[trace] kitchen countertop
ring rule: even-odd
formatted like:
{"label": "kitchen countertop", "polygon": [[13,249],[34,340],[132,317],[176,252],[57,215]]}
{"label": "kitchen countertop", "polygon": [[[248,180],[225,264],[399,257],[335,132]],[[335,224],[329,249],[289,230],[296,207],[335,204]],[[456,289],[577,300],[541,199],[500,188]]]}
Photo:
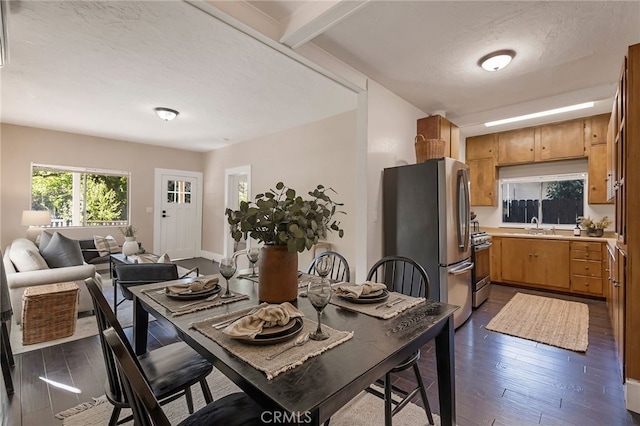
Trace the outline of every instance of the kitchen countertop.
{"label": "kitchen countertop", "polygon": [[[520,238],[545,239],[556,240],[577,241],[600,242],[604,242],[611,246],[616,246],[616,240],[615,236],[610,237],[602,237],[576,236],[568,233],[573,231],[558,230],[556,235],[550,234],[531,234],[526,231],[528,230],[520,229],[487,228],[483,230],[493,237]],[[550,232],[548,229],[546,232]]]}

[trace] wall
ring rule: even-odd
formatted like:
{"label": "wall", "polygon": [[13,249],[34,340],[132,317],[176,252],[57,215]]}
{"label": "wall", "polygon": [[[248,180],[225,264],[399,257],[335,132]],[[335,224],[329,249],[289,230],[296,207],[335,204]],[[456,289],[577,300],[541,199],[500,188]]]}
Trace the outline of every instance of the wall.
{"label": "wall", "polygon": [[[587,159],[581,159],[579,160],[561,161],[514,166],[502,167],[498,168],[499,178],[507,178],[575,173],[587,173]],[[477,215],[477,220],[481,226],[494,228],[502,226],[508,226],[502,224],[502,212],[501,207],[483,207],[474,206],[472,208]],[[595,204],[586,204],[584,212],[585,216],[589,216],[595,219],[599,219],[607,215],[612,221],[615,220],[615,206],[612,204],[603,205]],[[576,225],[558,225],[557,228],[562,229],[573,229]],[[615,229],[613,224],[607,230],[612,231]]]}
{"label": "wall", "polygon": [[368,240],[367,263],[369,267],[382,257],[383,253],[382,183],[382,172],[383,168],[416,163],[414,144],[414,139],[416,135],[416,121],[428,115],[415,107],[377,83],[370,79],[368,90],[368,144],[367,189],[368,193],[367,208],[367,236]]}
{"label": "wall", "polygon": [[[6,247],[14,238],[25,236],[26,228],[21,225],[21,212],[30,208],[30,183],[31,163],[123,170],[131,172],[131,223],[138,228],[138,239],[147,248],[153,248],[153,213],[146,213],[146,207],[153,207],[154,195],[154,171],[155,167],[197,171],[202,171],[203,159],[200,153],[70,133],[6,124],[1,124],[0,131],[2,136],[0,177],[1,187],[0,241],[1,247]],[[124,239],[115,227],[93,227],[91,228],[65,228],[62,233],[74,238],[89,237],[95,234],[105,235],[112,234],[120,241]]]}
{"label": "wall", "polygon": [[[303,195],[320,184],[334,188],[337,193],[331,198],[345,204],[343,209],[347,214],[340,217],[341,225],[345,232],[344,238],[340,239],[335,233],[330,233],[327,240],[333,244],[333,249],[343,254],[351,266],[355,258],[355,236],[356,187],[355,170],[357,112],[353,110],[316,122],[213,151],[204,155],[204,191],[203,250],[219,255],[224,251],[224,233],[229,230],[224,213],[225,192],[224,183],[226,169],[251,165],[251,199],[257,194],[275,186],[279,180]],[[310,251],[299,254],[299,269],[305,269],[311,259]]]}

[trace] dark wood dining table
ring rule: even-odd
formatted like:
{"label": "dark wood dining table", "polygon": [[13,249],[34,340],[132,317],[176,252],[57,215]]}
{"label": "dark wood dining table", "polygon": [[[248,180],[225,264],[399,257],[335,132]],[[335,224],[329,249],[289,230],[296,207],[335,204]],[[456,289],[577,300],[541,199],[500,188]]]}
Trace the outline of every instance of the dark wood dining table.
{"label": "dark wood dining table", "polygon": [[[322,323],[337,330],[354,332],[353,338],[269,380],[265,374],[233,355],[214,341],[190,327],[190,323],[257,305],[258,301],[257,283],[244,279],[231,279],[231,290],[249,295],[249,299],[176,317],[166,308],[142,292],[146,289],[157,288],[158,284],[130,287],[134,297],[134,345],[137,355],[146,352],[149,312],[159,321],[166,322],[174,326],[179,336],[250,396],[260,403],[268,410],[272,409],[301,415],[304,424],[320,425],[377,379],[434,338],[435,344],[441,425],[456,425],[454,361],[454,336],[453,313],[458,307],[429,300],[390,319],[383,320],[337,307],[330,304],[323,311]],[[295,305],[310,319],[316,319],[316,312],[306,298],[299,296]],[[164,285],[188,281],[178,280]]]}

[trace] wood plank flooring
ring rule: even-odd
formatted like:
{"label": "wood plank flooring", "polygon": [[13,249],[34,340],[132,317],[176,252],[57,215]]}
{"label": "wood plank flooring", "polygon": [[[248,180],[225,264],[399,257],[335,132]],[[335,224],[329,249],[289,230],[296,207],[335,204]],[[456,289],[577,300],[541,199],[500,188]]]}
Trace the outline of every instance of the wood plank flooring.
{"label": "wood plank flooring", "polygon": [[[640,417],[625,410],[621,376],[615,360],[615,348],[605,302],[493,285],[491,296],[455,334],[456,364],[456,401],[458,424],[464,426],[484,425],[511,426],[540,424],[551,425],[640,425]],[[0,425],[44,426],[62,424],[53,414],[103,394],[105,374],[99,340],[97,336],[17,355],[14,369],[15,395],[8,396],[2,384],[0,388]],[[508,301],[516,291],[582,301],[590,306],[589,346],[586,355],[485,330],[484,326]],[[420,366],[433,411],[438,413],[438,398],[436,381],[434,346],[429,344],[423,348]],[[156,347],[176,341],[176,334],[155,321],[150,323],[149,347]],[[83,393],[75,394],[58,389],[40,380],[41,376],[79,388]],[[396,376],[395,382],[401,386],[414,381],[409,371]]]}

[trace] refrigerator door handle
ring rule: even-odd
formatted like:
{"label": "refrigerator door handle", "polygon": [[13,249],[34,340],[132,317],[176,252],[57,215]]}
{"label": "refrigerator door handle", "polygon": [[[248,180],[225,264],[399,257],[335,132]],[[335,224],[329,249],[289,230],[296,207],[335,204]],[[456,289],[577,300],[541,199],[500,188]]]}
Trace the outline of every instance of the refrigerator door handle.
{"label": "refrigerator door handle", "polygon": [[450,270],[449,271],[450,274],[455,275],[460,275],[474,268],[474,263],[472,262],[465,262],[465,263],[457,267]]}
{"label": "refrigerator door handle", "polygon": [[457,176],[457,185],[458,207],[457,211],[458,231],[458,245],[461,250],[466,252],[469,248],[470,234],[470,197],[468,184],[469,182],[466,169],[459,169]]}

